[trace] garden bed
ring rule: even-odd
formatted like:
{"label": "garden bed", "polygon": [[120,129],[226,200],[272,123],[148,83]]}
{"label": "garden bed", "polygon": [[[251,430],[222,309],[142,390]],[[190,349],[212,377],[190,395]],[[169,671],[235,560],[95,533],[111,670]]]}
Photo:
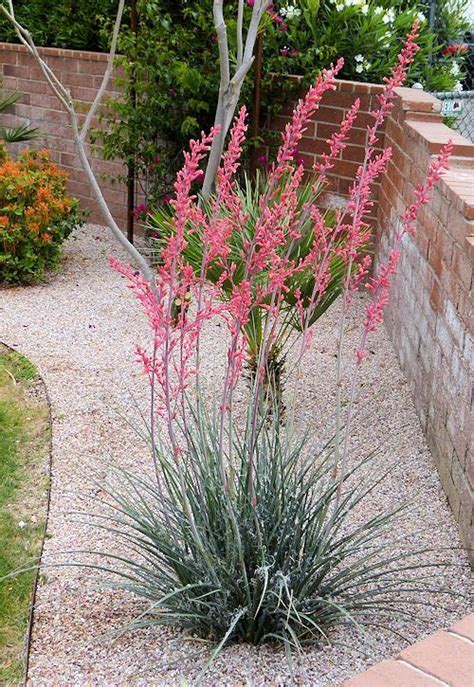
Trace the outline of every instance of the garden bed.
{"label": "garden bed", "polygon": [[[57,562],[79,558],[62,552],[81,549],[105,550],[104,535],[69,514],[73,511],[95,510],[100,488],[93,481],[109,478],[111,460],[140,474],[150,469],[147,452],[119,413],[134,413],[130,392],[138,401],[146,399],[147,388],[139,368],[133,362],[135,344],[146,342],[148,328],[126,287],[125,281],[107,267],[106,256],[119,253],[103,228],[88,226],[66,244],[65,271],[40,286],[3,290],[0,320],[4,342],[19,348],[37,364],[44,377],[51,397],[53,418],[53,476],[50,517],[44,562]],[[374,630],[372,647],[355,631],[346,627],[333,633],[331,647],[321,646],[309,649],[295,665],[297,684],[319,687],[335,685],[372,663],[395,654],[401,647],[439,628],[450,625],[467,611],[468,563],[413,406],[410,393],[385,330],[377,332],[366,363],[352,451],[353,460],[379,449],[369,468],[377,474],[395,466],[371,497],[370,510],[393,507],[406,500],[414,503],[399,529],[405,543],[446,548],[438,557],[449,560],[453,567],[436,571],[433,587],[445,586],[457,595],[452,599],[430,598],[436,605],[424,610],[425,625],[387,619],[392,629],[403,633],[405,639]],[[202,650],[202,645],[191,642],[178,632],[154,628],[121,635],[113,642],[110,633],[124,627],[143,606],[122,593],[100,589],[99,576],[92,570],[68,567],[47,569],[38,591],[29,674],[30,684],[180,685],[183,677],[192,684],[205,662],[205,655],[185,660],[185,656]],[[302,378],[298,380],[297,421],[318,437],[328,426],[333,399],[338,309],[337,304],[316,324],[314,340]],[[288,685],[287,659],[284,652],[238,645],[225,650],[214,663],[206,680],[207,685]],[[211,394],[220,376],[219,367],[225,351],[221,329],[212,322],[205,334],[202,375]],[[347,358],[352,359],[364,298],[355,301],[346,341]]]}

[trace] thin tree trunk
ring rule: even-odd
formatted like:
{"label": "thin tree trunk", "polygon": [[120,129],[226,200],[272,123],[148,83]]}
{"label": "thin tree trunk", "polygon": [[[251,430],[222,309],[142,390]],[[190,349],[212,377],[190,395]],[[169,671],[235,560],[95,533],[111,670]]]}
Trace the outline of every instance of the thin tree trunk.
{"label": "thin tree trunk", "polygon": [[[263,60],[263,32],[260,31],[257,38],[255,55],[254,72],[254,102],[252,112],[252,118],[250,130],[251,137],[255,142],[259,135],[260,131],[261,101],[261,87]],[[259,149],[256,143],[252,149],[250,163],[250,172],[252,176],[255,176],[258,165],[258,155]]]}
{"label": "thin tree trunk", "polygon": [[[134,241],[134,218],[135,196],[136,171],[135,164],[135,160],[131,159],[128,164],[127,183],[127,238],[132,245]],[[139,23],[138,21],[137,0],[131,0],[131,15],[130,26],[131,30],[134,35],[135,45],[137,39]],[[136,87],[135,89],[136,77],[134,68],[131,73],[130,95],[133,109],[136,105]]]}

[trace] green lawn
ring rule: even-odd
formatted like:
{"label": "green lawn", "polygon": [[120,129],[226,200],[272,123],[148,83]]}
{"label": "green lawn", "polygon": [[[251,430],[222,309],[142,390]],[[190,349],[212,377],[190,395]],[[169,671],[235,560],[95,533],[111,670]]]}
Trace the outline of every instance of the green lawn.
{"label": "green lawn", "polygon": [[6,574],[29,565],[39,554],[44,533],[48,482],[49,414],[44,390],[35,368],[25,358],[0,345],[0,685],[20,685],[24,677],[26,653],[26,637],[35,576],[34,570],[14,577],[1,580]]}

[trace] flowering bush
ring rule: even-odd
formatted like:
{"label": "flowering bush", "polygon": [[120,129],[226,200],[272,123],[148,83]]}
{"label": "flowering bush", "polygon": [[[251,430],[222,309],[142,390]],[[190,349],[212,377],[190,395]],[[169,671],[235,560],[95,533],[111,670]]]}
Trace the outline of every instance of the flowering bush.
{"label": "flowering bush", "polygon": [[[209,262],[206,272],[206,279],[220,289],[222,299],[227,303],[232,296],[233,286],[245,277],[246,256],[244,242],[254,240],[259,221],[262,204],[270,192],[268,174],[257,172],[256,179],[251,179],[245,174],[242,182],[235,182],[234,191],[239,200],[245,219],[245,225],[240,232],[232,232],[229,241],[230,258],[235,270],[234,280],[225,279],[225,267],[218,256]],[[299,312],[302,303],[306,303],[312,296],[315,286],[313,271],[309,268],[287,274],[282,292],[281,319],[268,356],[268,368],[267,383],[271,385],[282,416],[283,412],[282,396],[283,392],[285,345],[294,331],[301,331]],[[277,248],[280,260],[285,253],[288,259],[309,259],[314,240],[312,216],[307,209],[316,204],[323,186],[312,179],[300,184],[296,190],[297,198],[292,222],[299,227],[299,237],[294,239],[292,247],[284,243]],[[255,298],[247,320],[242,329],[246,344],[246,360],[251,382],[255,378],[267,321],[271,315],[269,298],[261,300]],[[334,252],[329,260],[327,284],[307,324],[311,327],[341,293],[345,267],[341,254],[349,238],[342,230],[338,242],[338,253]],[[172,205],[168,204],[148,217],[148,227],[153,254],[158,256],[174,231],[174,214]],[[200,274],[206,249],[206,242],[200,227],[188,225],[184,233],[186,244],[183,253],[187,263],[192,267],[196,275]],[[284,199],[289,181],[287,174],[282,174],[271,191],[275,202]],[[366,250],[366,242],[360,241],[354,261],[354,271],[360,263]],[[266,264],[261,270],[257,280],[259,286],[271,279],[271,271]],[[323,221],[328,230],[336,224],[333,210],[325,210]],[[209,216],[220,209],[203,202],[203,209]],[[289,164],[304,165],[299,155],[295,154]],[[348,127],[358,113],[355,106],[347,120]],[[227,217],[228,209],[221,207],[222,221]]]}
{"label": "flowering bush", "polygon": [[269,18],[265,49],[265,59],[273,62],[272,71],[281,74],[302,74],[309,75],[340,55],[344,56],[345,63],[341,73],[342,78],[379,83],[388,74],[396,54],[396,46],[409,29],[416,17],[420,22],[419,52],[407,76],[408,85],[417,82],[430,91],[454,90],[461,80],[463,57],[459,54],[446,53],[447,42],[461,38],[465,25],[462,10],[463,2],[453,4],[441,1],[437,3],[438,23],[432,32],[428,27],[429,3],[424,6],[418,2],[396,2],[384,0],[323,0],[316,2],[303,0],[294,3],[281,1],[275,4],[275,11]]}
{"label": "flowering bush", "polygon": [[32,282],[42,278],[46,269],[55,267],[60,257],[62,243],[80,221],[77,201],[66,193],[66,174],[58,169],[50,160],[47,151],[31,150],[21,155],[17,161],[10,159],[1,147],[0,152],[0,282],[9,283]]}
{"label": "flowering bush", "polygon": [[[367,496],[375,484],[357,478],[359,467],[349,463],[349,442],[358,374],[364,361],[368,338],[380,323],[404,236],[415,229],[417,213],[429,200],[431,189],[446,168],[451,148],[450,144],[432,161],[426,182],[417,189],[412,204],[402,216],[387,263],[369,277],[370,255],[356,264],[359,247],[366,241],[373,183],[385,172],[392,150],[376,153],[380,127],[392,108],[396,87],[401,85],[417,50],[415,24],[372,114],[364,158],[353,184],[346,208],[337,212],[329,226],[315,204],[307,203],[306,216],[311,225],[310,246],[303,254],[293,250],[306,228],[297,209],[304,168],[293,163],[300,140],[324,93],[333,88],[344,61],[323,72],[296,107],[270,171],[252,232],[247,234],[247,211],[236,182],[247,127],[245,107],[236,117],[217,177],[217,187],[207,209],[199,205],[193,186],[216,133],[214,129],[191,142],[175,184],[173,230],[167,236],[154,284],[112,258],[112,265],[126,278],[149,319],[151,339],[150,349],[137,348],[137,356],[150,383],[150,405],[144,434],[149,440],[154,472],[148,479],[125,472],[119,473],[120,486],[108,485],[109,524],[100,516],[99,526],[117,535],[128,547],[116,568],[108,557],[104,568],[116,575],[118,585],[146,599],[148,604],[133,625],[176,624],[217,642],[209,660],[229,641],[282,642],[290,654],[305,642],[323,638],[333,623],[384,624],[385,614],[404,613],[403,604],[428,603],[415,594],[431,587],[430,562],[415,563],[412,552],[390,547],[385,536],[393,514],[382,513],[368,520],[350,518],[351,510]],[[349,401],[344,407],[341,398],[341,354],[337,358],[335,439],[319,452],[314,452],[307,437],[298,437],[280,424],[278,413],[270,415],[264,398],[273,394],[266,384],[269,356],[281,326],[288,280],[310,271],[314,286],[308,297],[294,291],[301,333],[290,349],[295,367],[300,364],[309,343],[311,318],[329,288],[331,259],[337,254],[344,267],[339,348],[342,352],[345,318],[354,293],[365,286],[373,293],[362,324]],[[209,407],[200,383],[201,334],[207,323],[218,318],[227,330],[226,363],[214,406]],[[245,418],[239,420],[234,412],[235,391],[245,361],[245,328],[256,305],[268,310],[253,385],[247,398]],[[315,185],[325,184],[325,173],[345,147],[357,102],[315,168]],[[196,232],[203,244],[200,271],[187,258],[188,240]],[[207,279],[212,265],[219,268],[218,280]],[[220,288],[227,281],[229,296],[223,302]]]}

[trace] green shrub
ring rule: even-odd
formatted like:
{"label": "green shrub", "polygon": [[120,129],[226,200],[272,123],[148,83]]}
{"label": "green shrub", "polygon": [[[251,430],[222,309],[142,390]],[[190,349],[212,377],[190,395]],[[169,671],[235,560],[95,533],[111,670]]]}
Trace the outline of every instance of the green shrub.
{"label": "green shrub", "polygon": [[[107,37],[102,34],[101,29],[108,18],[112,17],[117,10],[118,0],[54,0],[14,0],[15,13],[20,24],[28,26],[36,43],[40,45],[83,50],[108,50],[108,44]],[[0,17],[0,36],[2,41],[11,42],[19,42],[14,27],[5,18]]]}
{"label": "green shrub", "polygon": [[22,154],[16,162],[7,156],[3,147],[0,147],[0,283],[30,283],[42,279],[46,269],[56,267],[60,259],[62,243],[80,222],[77,201],[66,193],[66,174],[50,161],[48,152],[32,150]]}

